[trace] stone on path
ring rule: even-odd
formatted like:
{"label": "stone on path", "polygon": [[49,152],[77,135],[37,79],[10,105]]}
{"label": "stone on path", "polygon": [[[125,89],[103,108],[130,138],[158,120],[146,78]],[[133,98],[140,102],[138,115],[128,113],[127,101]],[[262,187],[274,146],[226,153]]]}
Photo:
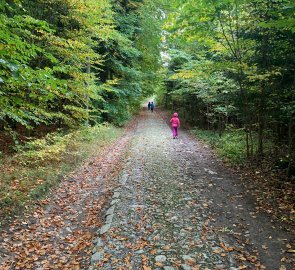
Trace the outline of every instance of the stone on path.
{"label": "stone on path", "polygon": [[102,251],[98,252],[97,252],[92,255],[91,259],[91,263],[95,263],[98,262],[104,258],[104,252]]}
{"label": "stone on path", "polygon": [[182,264],[181,266],[183,270],[191,270],[191,267],[185,264]]}
{"label": "stone on path", "polygon": [[114,214],[115,206],[111,206],[113,207],[110,207],[106,213],[106,215],[110,215]]}
{"label": "stone on path", "polygon": [[112,224],[109,223],[105,224],[105,225],[101,227],[100,232],[101,235],[105,234],[109,229],[110,229],[111,225]]}
{"label": "stone on path", "polygon": [[167,258],[165,258],[167,257],[163,255],[159,255],[155,257],[156,262],[165,262]]}

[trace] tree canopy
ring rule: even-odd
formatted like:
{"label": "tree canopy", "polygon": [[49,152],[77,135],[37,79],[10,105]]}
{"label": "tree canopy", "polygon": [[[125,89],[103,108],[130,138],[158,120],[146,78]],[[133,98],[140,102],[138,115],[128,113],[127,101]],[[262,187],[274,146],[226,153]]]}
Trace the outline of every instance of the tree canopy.
{"label": "tree canopy", "polygon": [[167,108],[177,109],[189,124],[203,128],[217,130],[220,135],[230,126],[243,130],[245,134],[247,157],[263,157],[267,151],[289,161],[289,167],[294,157],[294,120],[295,116],[294,83],[295,57],[294,40],[295,34],[294,3],[290,0],[226,0],[218,1],[170,0],[103,0],[99,1],[65,0],[9,0],[1,1],[0,30],[0,128],[8,131],[20,125],[30,131],[41,125],[61,127],[70,127],[106,121],[121,125],[136,111],[144,98],[159,92]]}
{"label": "tree canopy", "polygon": [[130,115],[145,96],[153,92],[157,84],[156,73],[160,65],[159,46],[161,27],[158,19],[160,15],[153,1],[114,1],[110,0],[96,1],[53,0],[49,1],[40,0],[34,1],[23,0],[19,1],[1,1],[0,29],[0,82],[1,86],[0,95],[0,119],[2,126],[6,128],[19,124],[31,129],[40,124],[66,126],[75,126],[89,121],[96,122],[107,120],[122,124]]}
{"label": "tree canopy", "polygon": [[[164,28],[168,60],[168,68],[166,82],[166,89],[163,96],[167,106],[181,111],[189,123],[205,128],[218,130],[221,135],[223,130],[231,124],[244,130],[247,144],[246,151],[248,157],[258,156],[262,157],[266,151],[271,152],[274,156],[286,159],[290,162],[294,159],[294,127],[295,107],[294,98],[295,90],[294,86],[295,56],[294,45],[295,35],[294,2],[287,0],[257,0],[253,1],[235,0],[211,1],[180,1],[174,0]],[[272,146],[267,149],[268,142]]]}

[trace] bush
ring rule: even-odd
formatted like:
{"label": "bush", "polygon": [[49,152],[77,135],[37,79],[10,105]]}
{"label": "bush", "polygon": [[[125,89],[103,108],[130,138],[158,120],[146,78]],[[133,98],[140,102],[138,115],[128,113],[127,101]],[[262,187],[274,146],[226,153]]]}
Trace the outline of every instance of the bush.
{"label": "bush", "polygon": [[221,137],[216,132],[209,130],[205,130],[193,129],[192,132],[197,137],[203,141],[211,145],[216,150],[218,155],[232,163],[239,164],[243,163],[246,159],[246,149],[245,132],[240,129],[230,129],[225,131]]}
{"label": "bush", "polygon": [[73,132],[66,133],[61,131],[52,133],[47,135],[43,138],[30,141],[19,147],[17,154],[11,157],[2,157],[0,164],[0,219],[4,219],[19,212],[26,206],[32,204],[34,200],[44,197],[50,189],[57,185],[62,178],[61,176],[69,172],[90,156],[98,153],[102,148],[115,140],[121,133],[121,129],[108,125],[100,125],[92,127],[85,127]]}

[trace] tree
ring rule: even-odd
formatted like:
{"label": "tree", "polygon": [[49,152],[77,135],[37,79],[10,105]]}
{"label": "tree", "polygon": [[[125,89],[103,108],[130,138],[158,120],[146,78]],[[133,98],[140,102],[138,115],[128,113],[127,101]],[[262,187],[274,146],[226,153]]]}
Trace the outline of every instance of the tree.
{"label": "tree", "polygon": [[[254,157],[256,145],[256,157],[262,158],[265,153],[265,145],[271,143],[273,147],[267,149],[268,153],[276,151],[276,158],[286,154],[284,150],[279,153],[282,145],[286,145],[288,139],[288,154],[294,152],[294,138],[288,134],[293,134],[293,113],[291,108],[294,100],[294,44],[294,19],[291,14],[294,10],[294,4],[290,1],[272,1],[268,0],[246,1],[240,0],[206,1],[179,1],[175,0],[172,5],[174,9],[168,11],[166,27],[166,41],[173,50],[167,51],[171,58],[168,75],[166,95],[172,99],[172,103],[181,102],[180,107],[184,107],[189,116],[190,122],[209,128],[223,130],[224,124],[230,123],[245,130],[246,138],[246,152],[248,157]],[[180,60],[175,70],[175,61],[183,54],[187,55]],[[290,166],[293,159],[287,154]],[[196,112],[204,117],[195,118]],[[177,57],[174,52],[176,48],[179,52]],[[285,104],[290,104],[287,110]]]}

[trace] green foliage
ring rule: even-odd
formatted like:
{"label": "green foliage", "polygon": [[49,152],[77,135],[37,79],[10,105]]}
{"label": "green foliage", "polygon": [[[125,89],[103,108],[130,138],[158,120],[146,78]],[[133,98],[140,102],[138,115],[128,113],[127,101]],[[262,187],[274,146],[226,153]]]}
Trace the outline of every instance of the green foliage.
{"label": "green foliage", "polygon": [[291,0],[277,1],[260,0],[254,1],[234,0],[210,1],[184,1],[173,0],[167,15],[167,20],[165,24],[165,43],[167,59],[166,90],[162,97],[162,101],[168,107],[181,112],[183,117],[189,124],[218,131],[221,135],[228,124],[232,124],[238,129],[242,127],[245,133],[244,139],[247,157],[251,158],[256,155],[260,157],[273,154],[268,145],[269,130],[271,132],[273,148],[286,149],[275,154],[285,156],[287,148],[290,164],[294,158],[295,143],[294,132],[294,115],[292,110],[295,94],[294,80],[295,60],[294,42],[295,38],[293,16],[295,8],[294,4]]}
{"label": "green foliage", "polygon": [[18,153],[11,157],[2,157],[0,169],[1,175],[0,181],[1,185],[0,198],[0,215],[1,219],[7,215],[15,214],[21,210],[33,200],[38,199],[42,197],[61,180],[62,176],[77,166],[87,158],[98,153],[99,151],[112,142],[121,134],[121,130],[112,126],[105,125],[90,127],[85,127],[69,133],[59,132],[50,133],[45,138],[32,140],[18,148]]}
{"label": "green foliage", "polygon": [[240,130],[234,129],[225,131],[221,137],[216,132],[208,130],[203,130],[195,129],[191,131],[200,139],[209,144],[214,148],[219,156],[228,161],[234,164],[242,164],[246,161],[247,157],[245,149],[246,149],[245,134],[244,130]]}
{"label": "green foliage", "polygon": [[[119,2],[106,0],[100,1],[80,1],[68,0],[46,1],[42,0],[32,1],[25,0],[6,3],[0,6],[4,11],[0,16],[0,82],[1,86],[0,95],[0,122],[7,126],[13,126],[19,124],[32,129],[37,125],[74,126],[80,125],[88,121],[97,122],[108,120],[119,122],[123,119],[128,119],[144,96],[153,92],[158,82],[156,72],[159,67],[159,47],[161,26],[158,20],[156,7],[153,1],[148,1],[144,3],[131,1]],[[112,87],[108,87],[111,81]]]}
{"label": "green foliage", "polygon": [[100,77],[103,82],[114,81],[103,95],[105,101],[103,118],[108,121],[112,121],[118,125],[123,125],[139,107],[139,105],[145,97],[151,95],[158,87],[161,82],[157,73],[160,67],[160,48],[159,48],[161,28],[161,20],[157,20],[160,15],[153,1],[147,1],[143,4],[132,1],[127,1],[124,3],[118,3],[114,4],[115,15],[116,33],[110,41],[110,43],[102,42],[98,48],[101,53],[106,54],[105,64],[106,68],[100,72]]}
{"label": "green foliage", "polygon": [[[29,128],[34,124],[54,124],[60,121],[69,126],[82,122],[87,118],[87,111],[85,111],[85,83],[89,80],[89,76],[85,75],[79,71],[85,58],[80,55],[81,59],[73,58],[70,60],[66,58],[74,52],[74,48],[79,51],[83,50],[83,45],[57,37],[47,23],[33,18],[27,15],[23,16],[16,15],[10,18],[2,14],[0,18],[3,26],[1,29],[0,38],[2,49],[0,54],[2,67],[0,76],[2,80],[1,95],[1,105],[0,119],[6,123],[10,120],[21,124]],[[93,97],[97,95],[93,93],[87,93]]]}

